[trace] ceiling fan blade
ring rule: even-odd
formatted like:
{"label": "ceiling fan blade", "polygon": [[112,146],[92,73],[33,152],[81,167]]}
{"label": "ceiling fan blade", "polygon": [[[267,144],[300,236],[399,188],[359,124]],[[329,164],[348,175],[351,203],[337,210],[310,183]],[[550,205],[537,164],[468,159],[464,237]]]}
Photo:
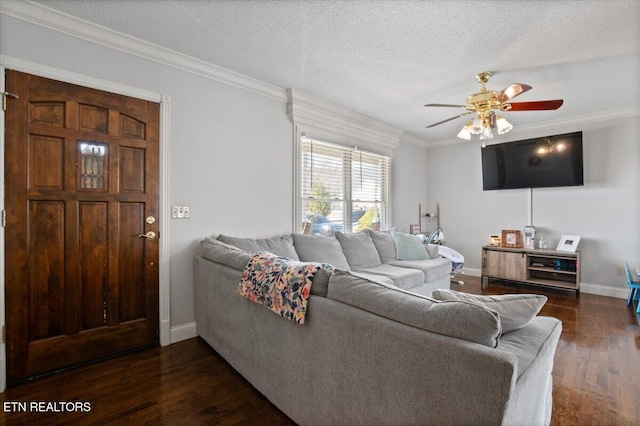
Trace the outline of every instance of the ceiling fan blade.
{"label": "ceiling fan blade", "polygon": [[426,104],[425,107],[451,107],[460,108],[464,108],[464,105],[443,104],[442,104]]}
{"label": "ceiling fan blade", "polygon": [[461,117],[473,113],[471,112],[467,112],[462,114],[461,114],[433,124],[428,126],[426,126],[426,128],[430,128],[447,122]]}
{"label": "ceiling fan blade", "polygon": [[499,93],[497,97],[498,102],[503,103],[533,88],[527,84],[514,83],[509,86]]}
{"label": "ceiling fan blade", "polygon": [[528,102],[505,103],[507,104],[502,105],[507,108],[501,108],[505,111],[523,111],[546,110],[555,110],[559,108],[563,103],[562,98],[557,100],[536,101]]}

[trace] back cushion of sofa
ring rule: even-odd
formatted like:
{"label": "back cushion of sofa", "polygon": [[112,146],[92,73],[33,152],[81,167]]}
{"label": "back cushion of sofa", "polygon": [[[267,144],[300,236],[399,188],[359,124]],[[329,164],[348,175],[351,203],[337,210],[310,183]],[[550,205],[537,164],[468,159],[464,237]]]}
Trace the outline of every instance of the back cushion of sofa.
{"label": "back cushion of sofa", "polygon": [[343,252],[340,244],[336,238],[331,236],[315,235],[293,234],[293,243],[299,259],[304,262],[312,262],[329,263],[338,269],[347,270],[351,269]]}
{"label": "back cushion of sofa", "polygon": [[293,245],[293,240],[291,235],[277,236],[277,237],[262,239],[240,238],[223,235],[222,234],[218,236],[218,240],[234,246],[251,253],[262,251],[270,252],[276,255],[296,260],[300,260]]}
{"label": "back cushion of sofa", "polygon": [[336,232],[336,238],[340,243],[343,252],[352,270],[358,270],[377,266],[382,263],[377,250],[368,232],[363,232],[352,234],[348,234],[341,232]]}
{"label": "back cushion of sofa", "polygon": [[[207,259],[233,268],[239,270],[238,281],[251,258],[251,253],[237,247],[212,238],[205,238],[200,244],[199,251],[199,255]],[[325,268],[321,268],[316,274],[315,278],[311,287],[311,294],[319,296],[326,297],[328,290],[328,283],[332,272]]]}
{"label": "back cushion of sofa", "polygon": [[221,241],[209,238],[205,238],[200,244],[199,251],[200,256],[215,262],[229,266],[239,270],[243,271],[251,257],[251,254],[235,246],[225,243]]}
{"label": "back cushion of sofa", "polygon": [[391,261],[396,259],[396,250],[395,243],[390,232],[388,231],[375,231],[367,230],[378,252],[380,259],[382,263],[387,263]]}
{"label": "back cushion of sofa", "polygon": [[329,281],[328,298],[365,310],[401,323],[435,333],[478,343],[493,348],[497,346],[501,332],[501,326],[499,316],[496,312],[484,307],[469,303],[453,301],[442,302],[409,292],[378,282],[367,279],[354,272],[335,271]]}

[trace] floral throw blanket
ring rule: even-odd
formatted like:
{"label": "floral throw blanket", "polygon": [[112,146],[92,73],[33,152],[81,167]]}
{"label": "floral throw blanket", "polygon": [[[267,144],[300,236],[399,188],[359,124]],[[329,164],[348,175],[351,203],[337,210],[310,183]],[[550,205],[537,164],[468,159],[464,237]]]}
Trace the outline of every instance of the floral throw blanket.
{"label": "floral throw blanket", "polygon": [[304,324],[310,290],[316,274],[321,268],[333,270],[333,266],[328,264],[300,262],[265,252],[259,252],[253,254],[245,269],[237,290],[239,294],[290,320],[300,324]]}

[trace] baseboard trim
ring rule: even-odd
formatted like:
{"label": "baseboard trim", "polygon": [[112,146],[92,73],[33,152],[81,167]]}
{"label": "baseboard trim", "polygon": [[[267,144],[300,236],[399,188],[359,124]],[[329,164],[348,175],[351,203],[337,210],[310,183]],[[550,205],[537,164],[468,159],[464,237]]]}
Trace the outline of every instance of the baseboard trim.
{"label": "baseboard trim", "polygon": [[197,337],[196,326],[196,321],[184,324],[173,327],[171,327],[171,344],[175,343],[192,338]]}
{"label": "baseboard trim", "polygon": [[[626,299],[628,295],[628,288],[613,287],[595,284],[583,283],[583,281],[580,285],[580,293],[590,294],[608,297],[612,297],[617,298]],[[481,275],[481,269],[473,268],[467,268],[463,268],[464,274],[471,276],[480,277]]]}
{"label": "baseboard trim", "polygon": [[473,268],[463,267],[463,273],[467,275],[478,277],[482,276],[481,275],[481,269]]}
{"label": "baseboard trim", "polygon": [[620,288],[615,288],[596,284],[580,283],[580,289],[581,293],[585,293],[590,294],[617,298],[626,299],[628,295],[628,287]]}

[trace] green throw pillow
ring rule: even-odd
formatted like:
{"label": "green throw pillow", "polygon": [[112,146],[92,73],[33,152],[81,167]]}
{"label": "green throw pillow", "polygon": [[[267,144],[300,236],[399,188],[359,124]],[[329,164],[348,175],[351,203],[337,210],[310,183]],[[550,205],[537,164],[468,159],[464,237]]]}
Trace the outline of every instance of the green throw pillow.
{"label": "green throw pillow", "polygon": [[396,260],[426,260],[431,259],[424,244],[418,236],[414,235],[397,232],[392,232],[392,236],[396,247]]}

